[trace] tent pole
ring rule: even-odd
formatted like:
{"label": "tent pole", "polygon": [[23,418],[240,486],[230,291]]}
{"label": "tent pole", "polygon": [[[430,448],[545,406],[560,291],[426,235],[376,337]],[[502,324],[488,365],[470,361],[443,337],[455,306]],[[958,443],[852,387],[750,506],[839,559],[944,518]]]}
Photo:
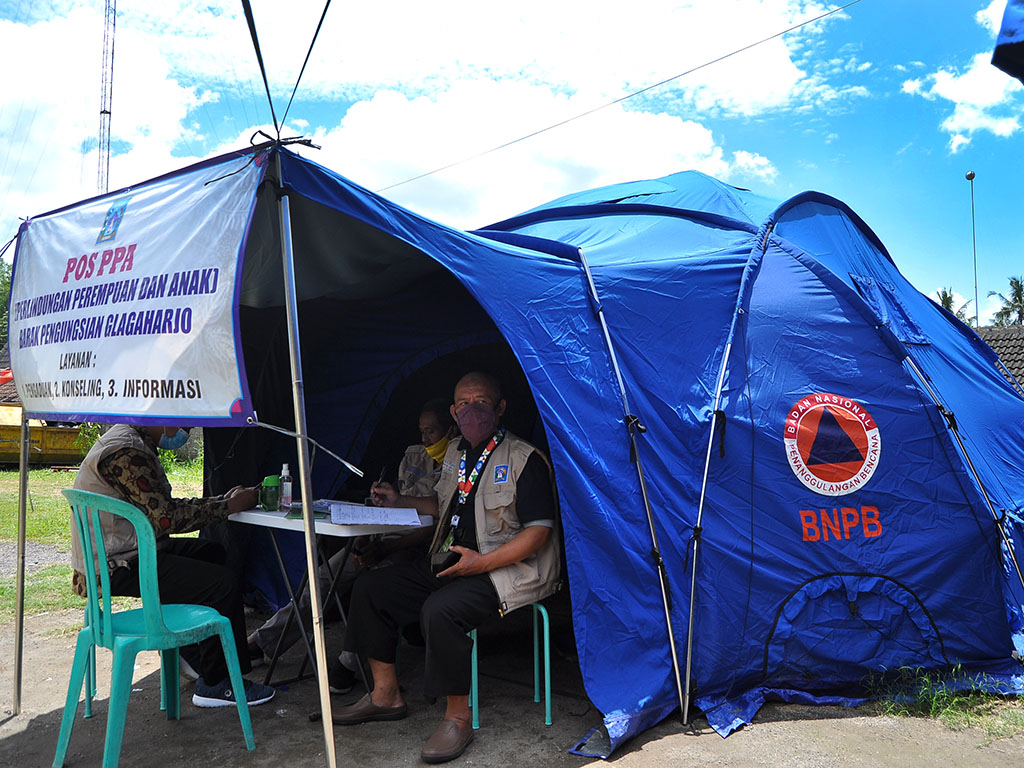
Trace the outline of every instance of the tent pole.
{"label": "tent pole", "polygon": [[663,560],[661,555],[639,449],[637,435],[646,431],[636,415],[631,413],[625,386],[617,360],[612,341],[593,277],[583,250],[578,249],[579,257],[587,278],[589,288],[617,382],[626,423],[629,430],[632,457],[635,465],[652,543],[652,556],[658,572],[672,661],[673,670],[683,721],[685,725],[686,711],[683,701],[683,691],[680,675],[678,657],[671,617],[669,584]]}
{"label": "tent pole", "polygon": [[927,379],[911,356],[907,355],[905,359],[915,374],[939,408],[941,413],[947,421],[947,425],[954,438],[981,493],[993,519],[996,523],[996,527],[1008,553],[1022,587],[1024,587],[1024,576],[1010,540],[1003,529],[993,503],[981,479],[959,434],[953,414],[949,411],[929,384]]}
{"label": "tent pole", "polygon": [[310,598],[323,731],[327,764],[332,768],[337,766],[327,668],[317,555],[308,441],[307,435],[297,309],[297,297],[292,242],[289,197],[284,186],[279,148],[275,154],[278,183],[279,210],[285,295],[285,301],[296,437],[306,550],[306,555]]}
{"label": "tent pole", "polygon": [[693,544],[693,559],[691,576],[686,655],[683,725],[689,724],[688,714],[690,701],[693,629],[695,614],[695,595],[697,575],[697,564],[702,526],[702,519],[712,447],[717,423],[726,367],[730,356],[732,342],[730,341],[726,346],[716,387],[714,406],[702,480]]}
{"label": "tent pole", "polygon": [[29,445],[29,423],[22,408],[21,438],[19,464],[19,492],[18,515],[16,615],[15,634],[13,708],[13,715],[21,714],[21,702],[23,658],[24,610],[26,528],[26,518]]}

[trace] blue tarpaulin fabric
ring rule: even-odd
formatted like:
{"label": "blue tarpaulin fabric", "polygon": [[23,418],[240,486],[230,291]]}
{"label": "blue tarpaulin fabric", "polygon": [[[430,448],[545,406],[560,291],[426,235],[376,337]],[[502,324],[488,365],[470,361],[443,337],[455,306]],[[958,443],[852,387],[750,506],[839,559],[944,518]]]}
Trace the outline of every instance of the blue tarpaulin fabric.
{"label": "blue tarpaulin fabric", "polygon": [[[480,306],[512,349],[529,383],[549,444],[557,478],[580,665],[588,695],[602,713],[610,751],[679,707],[657,568],[613,363],[575,249],[581,250],[590,267],[632,413],[645,427],[639,447],[671,600],[672,631],[682,662],[691,597],[694,602],[692,694],[722,735],[750,720],[765,699],[856,704],[869,695],[872,675],[902,667],[975,670],[1006,690],[1021,690],[1013,641],[1019,642],[1024,595],[1009,550],[1020,545],[1020,526],[1005,516],[1001,539],[995,517],[1024,505],[1023,400],[1002,375],[990,350],[968,329],[909,285],[873,232],[843,202],[811,192],[780,203],[692,172],[570,195],[473,234],[456,232],[415,216],[305,161],[286,155],[286,173],[297,191],[392,234],[445,268]],[[715,441],[707,473],[694,596],[688,589],[708,439]],[[717,378],[724,362],[724,431],[711,435]]]}
{"label": "blue tarpaulin fabric", "polygon": [[[765,700],[854,704],[873,694],[872,679],[899,667],[968,672],[1003,692],[1024,692],[1014,650],[1024,651],[1024,593],[1019,572],[1024,481],[1024,402],[975,333],[910,286],[869,227],[841,201],[813,191],[779,202],[690,171],[568,196],[469,234],[423,218],[286,149],[276,149],[291,207],[310,435],[350,458],[360,460],[401,383],[446,354],[497,339],[511,350],[532,395],[555,468],[579,661],[586,692],[602,716],[605,755],[667,716],[681,704],[669,638],[675,641],[684,686],[686,649],[692,646],[691,695],[720,734],[748,723]],[[261,414],[288,397],[260,387],[271,375],[260,364],[269,325],[247,332],[248,318],[280,307],[282,293],[275,196],[263,186],[246,242],[242,291],[243,335],[258,334],[245,363]],[[643,431],[636,438],[652,515],[648,522],[619,383]],[[333,492],[338,470],[318,462],[313,496]],[[656,535],[670,599],[666,609],[650,528]],[[269,473],[288,455],[263,457]],[[589,295],[588,264],[599,301]]]}

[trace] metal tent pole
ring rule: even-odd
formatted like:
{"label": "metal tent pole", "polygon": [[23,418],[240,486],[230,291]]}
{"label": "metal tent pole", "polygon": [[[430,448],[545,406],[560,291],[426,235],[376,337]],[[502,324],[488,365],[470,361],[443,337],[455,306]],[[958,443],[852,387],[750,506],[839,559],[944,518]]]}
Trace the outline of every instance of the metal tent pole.
{"label": "metal tent pole", "polygon": [[612,341],[593,277],[583,250],[578,249],[579,257],[585,272],[594,306],[602,331],[618,386],[624,414],[630,437],[631,453],[637,472],[652,544],[651,555],[658,572],[674,674],[682,714],[685,722],[685,710],[683,702],[683,690],[680,678],[679,665],[671,617],[671,604],[668,580],[660,550],[644,474],[637,438],[638,434],[647,431],[636,415],[631,413],[625,386],[617,360]]}
{"label": "metal tent pole", "polygon": [[702,526],[702,519],[710,461],[716,427],[719,416],[719,408],[726,369],[730,355],[732,345],[731,340],[726,346],[716,387],[714,406],[707,448],[693,542],[693,558],[691,578],[687,636],[683,722],[684,726],[689,723],[688,713],[690,700],[693,632],[695,613],[695,595],[697,575],[697,564]]}
{"label": "metal tent pole", "polygon": [[280,226],[284,277],[285,301],[297,449],[305,537],[308,578],[313,628],[325,750],[328,766],[337,767],[330,696],[328,684],[324,628],[318,569],[308,443],[305,414],[294,263],[293,256],[289,198],[283,182],[280,148],[275,154],[278,181]]}
{"label": "metal tent pole", "polygon": [[29,446],[29,428],[28,421],[22,408],[21,438],[19,466],[19,492],[18,515],[16,615],[15,632],[13,714],[18,716],[21,712],[21,701],[23,657],[24,611],[26,525],[27,490]]}

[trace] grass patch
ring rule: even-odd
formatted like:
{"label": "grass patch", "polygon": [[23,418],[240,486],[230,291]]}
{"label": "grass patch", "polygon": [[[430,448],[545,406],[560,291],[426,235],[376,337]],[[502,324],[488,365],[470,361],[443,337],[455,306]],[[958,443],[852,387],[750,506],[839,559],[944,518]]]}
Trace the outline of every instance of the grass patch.
{"label": "grass patch", "polygon": [[[70,565],[50,565],[26,574],[24,597],[25,604],[24,611],[25,616],[29,616],[66,611],[84,611],[85,600],[74,593],[71,588],[71,578],[72,570]],[[12,622],[15,617],[15,607],[17,595],[15,578],[0,579],[0,622]],[[135,598],[117,597],[113,601],[117,610],[141,606],[141,601]],[[81,628],[80,624],[68,631],[76,631]]]}
{"label": "grass patch", "polygon": [[[70,526],[70,509],[60,491],[73,485],[76,471],[54,471],[48,468],[30,470],[28,480],[28,497],[26,505],[26,540],[56,546],[59,550],[69,552],[71,547]],[[17,469],[0,471],[0,541],[16,541],[18,532],[19,473]],[[202,496],[203,466],[201,459],[187,463],[174,462],[168,473],[174,496],[186,498]]]}
{"label": "grass patch", "polygon": [[[52,545],[64,551],[70,551],[70,529],[69,525],[70,511],[66,501],[60,491],[73,485],[75,473],[70,471],[55,471],[46,468],[30,470],[28,478],[28,496],[26,504],[26,540]],[[19,473],[17,469],[0,471],[0,540],[16,542],[18,531]]]}
{"label": "grass patch", "polygon": [[[72,486],[76,473],[72,471],[54,471],[48,468],[29,470],[26,518],[26,540],[52,546],[68,554],[71,548],[70,510],[61,491]],[[26,574],[25,595],[25,616],[71,609],[82,611],[86,602],[71,591],[71,568],[69,564],[47,566]],[[18,534],[19,471],[15,469],[0,470],[0,541],[16,542]],[[174,462],[167,472],[175,497],[189,498],[202,496],[203,466],[201,459],[186,463]],[[17,583],[14,576],[0,579],[0,622],[14,621]],[[130,598],[116,598],[118,608],[133,607],[138,603]]]}
{"label": "grass patch", "polygon": [[985,689],[997,688],[999,684],[987,684],[984,676],[967,675],[958,667],[948,674],[918,669],[905,668],[886,676],[884,681],[871,686],[879,692],[874,707],[879,713],[899,717],[919,717],[938,720],[953,731],[975,727],[994,739],[1024,735],[1024,703],[1015,697],[1005,697]]}

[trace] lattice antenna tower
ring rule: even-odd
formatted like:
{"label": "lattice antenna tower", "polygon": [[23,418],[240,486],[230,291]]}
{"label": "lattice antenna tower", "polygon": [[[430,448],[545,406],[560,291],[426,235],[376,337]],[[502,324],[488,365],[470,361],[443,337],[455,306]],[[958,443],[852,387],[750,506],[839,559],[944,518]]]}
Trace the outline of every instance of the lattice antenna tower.
{"label": "lattice antenna tower", "polygon": [[104,14],[104,29],[102,62],[101,95],[97,188],[100,193],[107,193],[109,186],[110,130],[114,52],[114,44],[116,21],[116,0],[106,0]]}

